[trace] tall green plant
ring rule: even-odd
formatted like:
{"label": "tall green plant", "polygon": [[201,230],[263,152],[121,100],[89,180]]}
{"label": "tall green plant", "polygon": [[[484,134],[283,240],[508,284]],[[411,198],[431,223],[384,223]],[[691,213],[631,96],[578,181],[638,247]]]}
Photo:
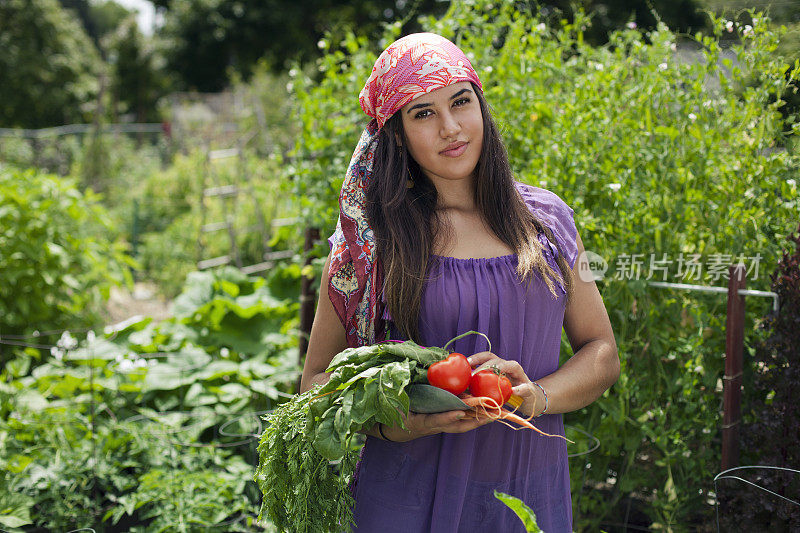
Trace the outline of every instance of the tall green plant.
{"label": "tall green plant", "polygon": [[[129,281],[128,267],[132,264],[121,243],[114,239],[116,230],[108,221],[107,211],[99,204],[99,198],[91,192],[81,193],[73,182],[33,170],[24,171],[0,166],[0,224],[4,229],[0,237],[0,270],[4,279],[0,286],[0,334],[24,336],[34,332],[96,325],[111,286]],[[0,353],[0,362],[8,361],[11,351],[5,348]]]}

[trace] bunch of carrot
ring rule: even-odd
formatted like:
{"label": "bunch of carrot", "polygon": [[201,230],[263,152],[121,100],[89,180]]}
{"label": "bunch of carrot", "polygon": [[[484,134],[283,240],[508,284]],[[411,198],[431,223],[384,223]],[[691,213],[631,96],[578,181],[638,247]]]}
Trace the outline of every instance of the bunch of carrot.
{"label": "bunch of carrot", "polygon": [[[573,442],[563,436],[551,434],[542,431],[532,424],[530,421],[532,417],[524,418],[502,407],[494,399],[487,397],[479,397],[466,394],[461,394],[460,399],[471,408],[471,416],[478,418],[489,418],[502,423],[516,430],[524,428],[531,429],[544,436],[561,438],[569,442]],[[511,422],[517,424],[517,426],[512,425]]]}

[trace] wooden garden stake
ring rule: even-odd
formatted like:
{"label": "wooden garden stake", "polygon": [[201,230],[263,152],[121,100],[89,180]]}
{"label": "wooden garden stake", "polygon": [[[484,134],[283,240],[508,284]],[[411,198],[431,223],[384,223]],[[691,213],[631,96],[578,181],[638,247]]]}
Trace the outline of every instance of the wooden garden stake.
{"label": "wooden garden stake", "polygon": [[723,379],[723,395],[722,456],[721,467],[723,471],[738,465],[739,457],[739,428],[741,420],[741,403],[745,302],[745,296],[739,292],[746,287],[745,268],[743,264],[729,266],[729,277],[727,307],[725,372]]}
{"label": "wooden garden stake", "polygon": [[[309,276],[303,275],[301,279],[300,312],[300,335],[298,343],[298,360],[301,367],[303,366],[315,312],[316,297],[317,295],[312,286],[314,281],[313,276]],[[305,231],[304,253],[305,255],[305,265],[310,265],[312,261],[310,252],[320,237],[320,232],[319,228],[308,227]],[[299,377],[296,390],[300,391]]]}

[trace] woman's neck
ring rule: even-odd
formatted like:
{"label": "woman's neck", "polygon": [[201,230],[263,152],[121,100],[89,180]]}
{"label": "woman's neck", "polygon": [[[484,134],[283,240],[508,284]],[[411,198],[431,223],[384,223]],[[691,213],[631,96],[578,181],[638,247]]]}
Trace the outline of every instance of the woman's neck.
{"label": "woman's neck", "polygon": [[475,198],[474,183],[472,178],[460,180],[445,180],[440,178],[432,180],[436,188],[438,195],[437,210],[455,210],[469,212],[476,210]]}

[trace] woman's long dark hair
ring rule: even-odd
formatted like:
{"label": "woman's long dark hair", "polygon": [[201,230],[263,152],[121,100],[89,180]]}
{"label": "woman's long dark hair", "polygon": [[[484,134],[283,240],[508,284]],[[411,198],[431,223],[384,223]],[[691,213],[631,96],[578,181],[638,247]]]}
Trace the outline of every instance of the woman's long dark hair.
{"label": "woman's long dark hair", "polygon": [[[436,210],[438,195],[436,189],[404,146],[398,145],[397,139],[405,140],[401,116],[396,112],[381,128],[374,158],[372,178],[366,189],[366,215],[376,239],[378,257],[384,273],[384,288],[390,313],[398,330],[408,338],[420,343],[418,320],[428,264],[437,236],[448,235],[449,229]],[[562,283],[569,299],[573,286],[572,273],[562,253],[557,258],[560,275],[547,262],[537,235],[542,233],[558,247],[553,232],[531,213],[516,190],[505,147],[481,91],[472,85],[483,116],[483,143],[476,169],[475,203],[483,218],[496,236],[514,250],[518,258],[517,275],[528,284],[537,273],[556,298],[556,284]],[[414,181],[414,188],[405,187],[410,174]]]}

